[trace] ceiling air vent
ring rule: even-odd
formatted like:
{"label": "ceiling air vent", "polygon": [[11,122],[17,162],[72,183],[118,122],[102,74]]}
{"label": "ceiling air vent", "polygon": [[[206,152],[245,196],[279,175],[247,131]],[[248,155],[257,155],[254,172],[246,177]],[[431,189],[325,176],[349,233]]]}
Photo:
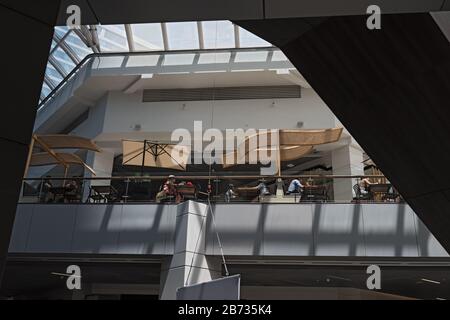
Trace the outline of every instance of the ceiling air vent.
{"label": "ceiling air vent", "polygon": [[250,86],[248,87],[233,87],[211,88],[181,89],[148,89],[143,91],[143,102],[181,101],[194,101],[217,100],[230,100],[253,99],[270,99],[293,98],[301,98],[301,87],[297,86]]}

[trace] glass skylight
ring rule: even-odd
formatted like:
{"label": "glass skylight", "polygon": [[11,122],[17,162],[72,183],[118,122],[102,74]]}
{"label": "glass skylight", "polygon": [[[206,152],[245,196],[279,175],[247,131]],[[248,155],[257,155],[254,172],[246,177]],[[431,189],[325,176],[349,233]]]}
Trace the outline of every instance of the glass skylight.
{"label": "glass skylight", "polygon": [[229,21],[209,21],[207,22],[202,22],[203,30],[204,45],[205,49],[231,48],[235,47],[235,41],[234,28],[233,24]]}
{"label": "glass skylight", "polygon": [[63,79],[62,75],[59,73],[51,63],[48,63],[47,66],[46,73],[46,77],[51,80],[52,83],[56,83],[56,84],[60,83]]}
{"label": "glass skylight", "polygon": [[153,50],[160,51],[164,50],[164,42],[162,32],[162,27],[160,23],[151,23],[149,24],[137,24],[131,25],[131,29],[133,34],[133,38],[135,46],[135,50],[140,51],[151,51]]}
{"label": "glass skylight", "polygon": [[[56,27],[50,53],[45,79],[40,98],[43,100],[86,56],[93,53],[112,52],[155,51],[212,49],[222,49],[260,47],[270,47],[271,44],[243,29],[234,25],[229,21],[206,21],[198,22],[144,23],[146,24],[85,26],[77,30],[71,30],[67,27]],[[217,53],[211,56],[206,52],[199,63],[225,63],[229,60],[229,56]],[[176,59],[180,59],[179,55]]]}
{"label": "glass skylight", "polygon": [[241,47],[267,47],[271,46],[271,44],[242,28],[239,28],[240,44]]}
{"label": "glass skylight", "polygon": [[52,55],[56,63],[64,69],[65,74],[67,74],[75,67],[75,63],[74,63],[66,52],[60,47],[58,47],[53,53]]}
{"label": "glass skylight", "polygon": [[168,36],[169,50],[174,50],[199,49],[199,40],[198,27],[196,22],[177,22],[173,23],[168,23],[166,24]]}
{"label": "glass skylight", "polygon": [[100,47],[101,51],[106,52],[123,52],[129,51],[125,29],[124,25],[113,25],[109,26],[101,26],[97,27],[98,36],[100,43]]}

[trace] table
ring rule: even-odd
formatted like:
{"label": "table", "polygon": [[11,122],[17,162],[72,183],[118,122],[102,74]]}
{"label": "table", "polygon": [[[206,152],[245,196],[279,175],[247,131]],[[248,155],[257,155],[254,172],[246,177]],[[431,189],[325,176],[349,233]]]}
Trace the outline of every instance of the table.
{"label": "table", "polygon": [[120,200],[119,194],[118,192],[113,186],[109,185],[105,185],[103,186],[91,186],[89,195],[88,200],[93,200],[94,202],[95,203],[103,201],[104,202],[112,202]]}
{"label": "table", "polygon": [[50,187],[47,192],[52,194],[53,196],[53,201],[57,202],[61,201],[66,202],[77,202],[81,200],[81,196],[79,191],[78,188],[66,187],[60,186],[58,187]]}
{"label": "table", "polygon": [[251,201],[259,196],[259,191],[257,188],[253,187],[238,187],[234,189],[235,193],[237,193],[237,196],[243,200],[247,201]]}
{"label": "table", "polygon": [[54,202],[55,201],[59,198],[64,198],[65,194],[67,190],[67,188],[65,187],[50,187],[47,191],[53,195]]}
{"label": "table", "polygon": [[302,197],[301,201],[323,201],[328,200],[327,187],[327,185],[312,185],[310,186],[304,186],[302,192]]}
{"label": "table", "polygon": [[177,191],[180,196],[184,199],[189,199],[193,200],[197,199],[197,190],[195,186],[191,186],[185,185],[181,186],[179,184],[176,188]]}
{"label": "table", "polygon": [[372,200],[377,201],[383,201],[387,193],[388,194],[389,194],[392,187],[393,186],[389,183],[382,183],[378,184],[372,184],[368,186],[367,190],[372,196]]}

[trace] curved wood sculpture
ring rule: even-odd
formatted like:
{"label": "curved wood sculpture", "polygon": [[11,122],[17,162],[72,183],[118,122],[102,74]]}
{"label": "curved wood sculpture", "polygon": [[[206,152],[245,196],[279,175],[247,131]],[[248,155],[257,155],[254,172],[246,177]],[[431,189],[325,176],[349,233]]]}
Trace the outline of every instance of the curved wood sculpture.
{"label": "curved wood sculpture", "polygon": [[336,142],[339,140],[342,134],[343,128],[330,128],[332,129],[314,130],[280,130],[279,137],[280,145],[289,145],[310,146],[326,144]]}
{"label": "curved wood sculpture", "polygon": [[[227,168],[238,164],[249,163],[253,155],[253,162],[263,151],[269,158],[273,151],[280,152],[280,161],[290,161],[298,159],[303,156],[312,152],[315,146],[336,142],[340,139],[344,128],[330,128],[332,129],[312,130],[305,130],[287,129],[279,130],[278,143],[275,138],[274,144],[278,146],[269,148],[266,146],[260,146],[260,136],[264,133],[260,133],[247,137],[244,142],[239,145],[237,149],[225,155],[223,161],[223,167]],[[267,139],[262,139],[270,144],[272,140],[272,135],[270,131],[267,134]],[[245,149],[245,157],[243,154]]]}
{"label": "curved wood sculpture", "polygon": [[314,148],[313,146],[280,146],[280,151],[281,161],[293,161],[313,152]]}

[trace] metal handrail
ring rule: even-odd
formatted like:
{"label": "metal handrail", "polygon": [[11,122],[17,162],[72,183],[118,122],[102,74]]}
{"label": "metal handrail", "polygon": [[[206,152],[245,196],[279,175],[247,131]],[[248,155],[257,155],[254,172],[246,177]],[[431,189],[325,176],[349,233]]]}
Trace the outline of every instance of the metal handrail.
{"label": "metal handrail", "polygon": [[277,50],[278,48],[271,46],[269,47],[262,47],[240,48],[236,48],[206,49],[194,49],[196,50],[188,49],[182,50],[160,51],[151,51],[129,52],[117,52],[97,53],[93,53],[89,54],[84,58],[75,67],[71,72],[69,72],[55,88],[38,104],[37,108],[38,112],[47,102],[51,100],[56,93],[63,87],[66,85],[73,75],[79,71],[86,63],[92,59],[100,57],[121,56],[128,56],[151,55],[174,54],[197,53],[209,53],[232,52],[260,51],[269,50]]}
{"label": "metal handrail", "polygon": [[[207,175],[197,176],[182,175],[174,177],[178,180],[194,180],[233,179],[237,180],[252,179],[323,179],[357,179],[368,178],[381,179],[386,177],[382,175],[356,175],[358,176],[350,175],[288,175],[274,176],[252,175],[232,176],[234,175]],[[100,177],[72,177],[68,178],[60,177],[49,177],[48,179],[57,181],[60,180],[91,180],[95,181],[102,180],[136,180],[134,181],[143,180],[163,180],[169,178],[166,174],[165,176],[122,176]],[[46,177],[40,177],[36,178],[24,178],[23,181],[33,181],[46,179]]]}
{"label": "metal handrail", "polygon": [[[330,181],[336,179],[354,179],[358,181],[363,178],[385,179],[384,175],[324,175],[316,174],[306,175],[299,175],[262,176],[258,175],[180,175],[175,177],[177,181],[191,181],[192,185],[186,184],[186,190],[181,184],[176,188],[179,192],[180,199],[168,196],[163,200],[157,198],[162,188],[158,184],[167,180],[168,175],[87,177],[51,177],[29,178],[23,179],[24,187],[27,183],[31,188],[28,194],[23,193],[22,199],[26,199],[24,203],[35,203],[30,201],[36,196],[38,203],[103,203],[107,202],[136,203],[151,203],[155,202],[174,203],[184,198],[191,199],[191,196],[200,201],[207,199],[217,203],[230,201],[227,197],[229,190],[228,180],[233,180],[234,184],[240,184],[235,181],[243,180],[243,186],[236,185],[236,194],[240,198],[233,198],[232,202],[241,203],[250,203],[257,198],[259,203],[275,199],[275,203],[296,203],[300,201],[306,202],[337,203],[349,203],[353,201],[361,201],[356,194],[345,200],[335,200],[330,191],[331,186]],[[402,201],[401,197],[389,183],[382,182],[380,190],[372,192],[379,198],[366,199],[369,201],[386,203]],[[307,182],[300,192],[286,193],[284,182],[295,179],[314,181],[310,186]],[[264,177],[268,187],[273,188],[273,182],[276,182],[276,192],[270,190],[270,198],[265,198],[260,194],[260,186],[249,186],[248,181],[258,181]],[[44,181],[50,181],[50,189],[43,191]],[[109,183],[99,185],[93,182],[103,180]],[[36,185],[29,181],[40,182],[38,189]],[[284,196],[280,196],[280,186]],[[66,181],[71,181],[70,185],[66,185]],[[76,188],[71,184],[75,182]],[[216,183],[213,187],[212,183]]]}

